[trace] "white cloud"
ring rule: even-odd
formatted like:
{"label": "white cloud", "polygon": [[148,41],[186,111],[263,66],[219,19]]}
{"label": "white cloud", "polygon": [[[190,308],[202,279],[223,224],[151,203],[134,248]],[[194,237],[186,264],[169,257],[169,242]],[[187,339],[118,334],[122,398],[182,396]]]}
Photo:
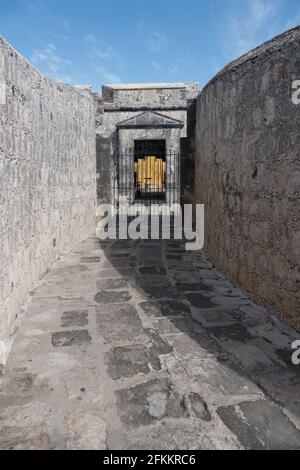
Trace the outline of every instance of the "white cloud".
{"label": "white cloud", "polygon": [[136,27],[136,31],[138,36],[141,36],[144,32],[145,28],[145,24],[143,20],[141,20],[137,23]]}
{"label": "white cloud", "polygon": [[60,23],[62,28],[67,31],[70,32],[71,30],[71,26],[69,20],[68,20],[64,18],[58,18],[58,20]]}
{"label": "white cloud", "polygon": [[149,50],[156,53],[161,51],[162,50],[167,47],[168,43],[168,38],[166,34],[165,33],[161,33],[157,31],[154,31],[150,36],[148,43]]}
{"label": "white cloud", "polygon": [[90,34],[85,35],[84,37],[84,41],[87,43],[95,43],[97,40],[96,36],[90,33]]}
{"label": "white cloud", "polygon": [[71,65],[71,61],[59,56],[56,51],[57,51],[55,44],[49,43],[44,49],[34,50],[32,54],[31,59],[35,64],[47,61],[52,61],[55,63],[60,64],[64,63],[65,64]]}
{"label": "white cloud", "polygon": [[103,60],[112,60],[115,56],[116,58],[117,52],[110,46],[105,47],[107,48],[101,49],[93,49],[92,53],[91,54],[93,58],[97,58]]}
{"label": "white cloud", "polygon": [[177,61],[179,64],[186,65],[193,64],[195,61],[191,54],[187,53],[178,58]]}
{"label": "white cloud", "polygon": [[179,71],[179,67],[176,65],[174,66],[170,69],[170,73],[173,75],[177,74]]}
{"label": "white cloud", "polygon": [[214,73],[216,74],[225,66],[224,61],[220,61],[222,60],[220,58],[216,56],[212,56],[210,59],[210,65]]}
{"label": "white cloud", "polygon": [[289,19],[286,25],[285,29],[290,29],[300,25],[300,10],[299,13],[294,16],[293,18]]}
{"label": "white cloud", "polygon": [[153,68],[154,68],[159,71],[162,70],[162,67],[157,61],[153,60],[152,63]]}
{"label": "white cloud", "polygon": [[97,81],[101,82],[110,83],[120,83],[121,81],[120,76],[113,70],[121,70],[123,67],[123,56],[119,53],[117,49],[110,45],[107,45],[101,48],[93,46],[87,54],[90,60],[89,64],[90,68],[96,71],[98,76]]}
{"label": "white cloud", "polygon": [[65,83],[73,85],[77,85],[76,84],[70,75],[56,75],[55,78],[58,82]]}
{"label": "white cloud", "polygon": [[150,52],[154,53],[158,53],[167,48],[169,43],[169,39],[166,33],[156,30],[153,26],[149,27],[144,20],[141,19],[136,25],[136,33],[140,40],[143,42]]}
{"label": "white cloud", "polygon": [[53,34],[53,37],[56,39],[63,40],[67,41],[70,40],[70,36],[66,34]]}
{"label": "white cloud", "polygon": [[58,54],[55,44],[49,43],[45,48],[41,49],[35,49],[31,56],[31,60],[34,65],[39,65],[43,64],[47,66],[47,71],[55,75],[59,72],[63,72],[66,66],[71,66],[72,62],[69,60],[64,58]]}
{"label": "white cloud", "polygon": [[121,83],[121,79],[113,72],[109,70],[102,66],[97,65],[93,65],[94,70],[98,73],[99,73],[102,79],[107,83]]}
{"label": "white cloud", "polygon": [[71,26],[69,20],[65,18],[56,16],[52,14],[47,3],[42,0],[23,0],[23,4],[32,15],[40,17],[47,18],[49,21],[54,22],[60,26],[64,31],[71,32]]}
{"label": "white cloud", "polygon": [[261,41],[265,40],[266,34],[270,37],[276,33],[274,30],[274,21],[282,2],[281,0],[245,0],[240,3],[240,9],[235,9],[231,10],[227,37],[225,42],[227,51],[232,58],[237,57],[247,52],[258,45]]}

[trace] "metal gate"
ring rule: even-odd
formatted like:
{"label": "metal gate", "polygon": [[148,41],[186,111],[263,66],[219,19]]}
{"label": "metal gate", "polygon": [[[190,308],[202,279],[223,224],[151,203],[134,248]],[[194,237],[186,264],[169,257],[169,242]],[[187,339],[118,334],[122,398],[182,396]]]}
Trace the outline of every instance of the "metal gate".
{"label": "metal gate", "polygon": [[136,140],[134,144],[134,148],[128,150],[122,154],[119,154],[115,166],[116,172],[114,193],[117,206],[122,197],[130,204],[140,203],[147,206],[158,205],[172,205],[176,203],[180,203],[180,154],[173,150],[167,150],[165,140]]}

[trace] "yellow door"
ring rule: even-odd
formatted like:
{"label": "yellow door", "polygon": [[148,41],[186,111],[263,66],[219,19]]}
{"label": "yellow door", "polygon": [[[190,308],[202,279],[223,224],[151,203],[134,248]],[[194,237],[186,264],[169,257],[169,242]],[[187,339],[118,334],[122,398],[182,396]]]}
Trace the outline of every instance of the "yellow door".
{"label": "yellow door", "polygon": [[163,159],[152,156],[148,156],[138,160],[135,164],[135,168],[137,189],[143,192],[158,193],[164,192],[165,188],[165,176],[166,164]]}

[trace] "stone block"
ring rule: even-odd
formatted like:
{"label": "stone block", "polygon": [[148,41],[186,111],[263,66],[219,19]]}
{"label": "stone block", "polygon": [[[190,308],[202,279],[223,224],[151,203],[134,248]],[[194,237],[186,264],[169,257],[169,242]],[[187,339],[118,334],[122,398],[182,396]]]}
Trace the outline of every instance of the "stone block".
{"label": "stone block", "polygon": [[296,429],[279,407],[267,400],[261,400],[254,402],[244,402],[239,405],[219,408],[218,413],[225,424],[238,438],[242,445],[248,450],[300,450],[300,431]]}

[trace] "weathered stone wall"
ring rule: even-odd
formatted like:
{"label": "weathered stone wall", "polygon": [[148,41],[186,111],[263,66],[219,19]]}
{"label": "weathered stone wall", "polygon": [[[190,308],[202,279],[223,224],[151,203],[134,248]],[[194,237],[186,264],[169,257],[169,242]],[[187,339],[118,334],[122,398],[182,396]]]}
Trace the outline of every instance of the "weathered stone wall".
{"label": "weathered stone wall", "polygon": [[177,109],[183,106],[185,110],[187,99],[194,99],[197,95],[199,90],[198,83],[176,83],[152,84],[144,84],[104,86],[102,95],[105,102],[113,104],[119,108],[124,108],[128,110],[132,106],[135,110],[139,106],[148,108],[167,106],[165,107]]}
{"label": "weathered stone wall", "polygon": [[205,250],[220,268],[242,285],[257,299],[280,313],[285,320],[300,328],[300,117],[300,106],[292,103],[292,82],[300,78],[300,27],[286,33],[265,44],[228,66],[205,87],[197,102],[196,155],[196,201],[206,205],[206,233]]}
{"label": "weathered stone wall", "polygon": [[5,360],[16,321],[27,295],[34,287],[52,263],[95,229],[96,168],[95,115],[94,101],[92,95],[87,92],[57,83],[49,78],[42,76],[4,41],[0,38],[0,82],[5,84],[6,104],[0,104],[0,204],[1,208],[0,229],[0,251],[1,255],[0,274],[0,364]]}

